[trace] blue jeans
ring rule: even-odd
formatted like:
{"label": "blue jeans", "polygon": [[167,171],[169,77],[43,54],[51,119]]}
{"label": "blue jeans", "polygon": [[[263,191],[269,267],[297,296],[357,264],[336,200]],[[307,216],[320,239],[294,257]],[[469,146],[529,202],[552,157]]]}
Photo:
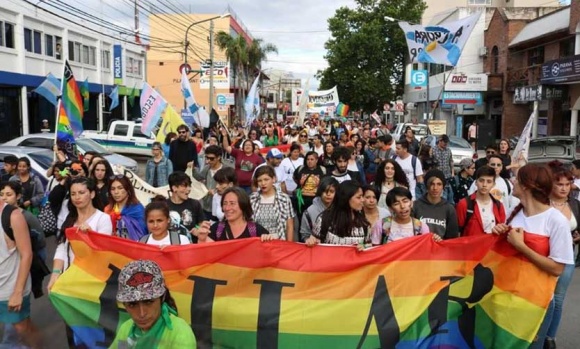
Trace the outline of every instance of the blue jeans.
{"label": "blue jeans", "polygon": [[568,287],[571,281],[574,269],[574,265],[565,265],[564,269],[557,282],[556,287],[552,301],[551,301],[537,335],[537,341],[533,342],[529,349],[542,349],[546,337],[555,338],[556,333],[562,316],[562,309],[565,296]]}

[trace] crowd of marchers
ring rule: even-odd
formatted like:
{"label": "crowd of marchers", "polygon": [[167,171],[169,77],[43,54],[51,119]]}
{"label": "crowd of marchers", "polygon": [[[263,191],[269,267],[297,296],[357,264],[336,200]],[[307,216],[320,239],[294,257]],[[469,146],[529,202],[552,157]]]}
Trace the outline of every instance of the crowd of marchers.
{"label": "crowd of marchers", "polygon": [[[129,178],[115,173],[103,155],[89,152],[81,159],[69,159],[59,148],[54,148],[56,160],[46,174],[50,179],[46,187],[31,173],[28,159],[5,157],[0,190],[0,211],[10,210],[9,219],[2,218],[0,252],[0,320],[5,326],[3,344],[22,342],[35,349],[44,345],[30,318],[30,295],[42,296],[42,278],[31,278],[35,258],[52,259],[48,292],[74,261],[75,252],[67,240],[65,229],[74,227],[157,246],[215,243],[220,241],[256,237],[263,241],[284,240],[304,243],[313,248],[318,244],[353,246],[363,253],[365,249],[422,234],[431,234],[435,241],[486,234],[505,234],[509,243],[541,270],[559,277],[554,296],[533,347],[555,348],[555,339],[562,312],[563,300],[575,267],[574,247],[579,241],[580,205],[578,194],[580,163],[574,163],[569,167],[561,163],[513,165],[508,140],[486,147],[486,156],[476,161],[466,157],[455,167],[447,135],[439,135],[434,146],[418,142],[410,126],[395,140],[388,124],[334,119],[326,120],[312,118],[301,127],[259,119],[247,127],[215,127],[203,130],[182,125],[162,142],[154,143],[144,173],[145,181],[155,187],[170,186],[170,198],[158,196],[146,203],[139,201]],[[179,318],[158,266],[154,262],[142,261],[125,266],[119,278],[118,299],[132,317],[118,332],[113,347],[122,347],[128,343],[152,344],[196,346],[191,329]],[[548,257],[539,253],[526,243],[524,233],[548,236],[550,248]],[[207,195],[198,201],[189,197],[193,179],[203,183],[208,189]],[[55,236],[57,247],[54,256],[46,256],[45,239]],[[133,276],[145,272],[156,276],[140,284],[127,283]],[[79,347],[71,330],[67,327],[69,347]]]}

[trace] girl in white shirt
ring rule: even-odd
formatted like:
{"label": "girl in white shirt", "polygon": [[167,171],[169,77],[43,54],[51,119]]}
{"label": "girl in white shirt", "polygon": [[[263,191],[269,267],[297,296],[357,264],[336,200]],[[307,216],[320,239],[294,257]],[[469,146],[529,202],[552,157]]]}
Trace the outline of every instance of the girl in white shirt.
{"label": "girl in white shirt", "polygon": [[67,228],[75,227],[84,232],[91,231],[112,236],[112,224],[109,216],[100,210],[102,207],[99,199],[96,193],[96,184],[94,180],[86,177],[80,177],[72,180],[70,188],[70,199],[68,205],[69,213],[62,226],[58,239],[58,243],[53,262],[53,271],[48,286],[49,292],[60,275],[71,265],[74,260],[74,253],[66,237],[65,232]]}
{"label": "girl in white shirt", "polygon": [[[572,241],[572,237],[570,233],[570,223],[559,211],[550,206],[550,195],[552,191],[553,183],[552,176],[546,167],[535,164],[528,164],[518,170],[512,194],[520,200],[520,204],[516,206],[505,224],[499,224],[492,229],[495,234],[507,234],[507,241],[533,264],[540,269],[554,276],[559,276],[563,273],[565,266],[574,264]],[[549,246],[548,250],[548,257],[536,251],[524,241],[524,233],[533,234],[547,237]],[[551,303],[535,341],[529,348],[542,348],[554,310],[554,298]]]}
{"label": "girl in white shirt", "polygon": [[165,197],[158,195],[145,207],[145,219],[149,233],[141,238],[139,242],[158,246],[162,249],[169,245],[186,245],[191,243],[187,236],[177,233],[177,231],[170,231],[170,215],[169,208],[166,202],[167,201]]}

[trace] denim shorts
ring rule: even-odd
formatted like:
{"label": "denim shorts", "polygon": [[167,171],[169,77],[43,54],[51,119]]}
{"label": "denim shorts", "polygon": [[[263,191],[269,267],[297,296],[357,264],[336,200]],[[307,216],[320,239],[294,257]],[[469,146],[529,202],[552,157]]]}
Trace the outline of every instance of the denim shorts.
{"label": "denim shorts", "polygon": [[8,301],[0,301],[0,323],[11,324],[18,323],[30,317],[30,295],[28,295],[23,297],[21,309],[19,312],[8,311]]}

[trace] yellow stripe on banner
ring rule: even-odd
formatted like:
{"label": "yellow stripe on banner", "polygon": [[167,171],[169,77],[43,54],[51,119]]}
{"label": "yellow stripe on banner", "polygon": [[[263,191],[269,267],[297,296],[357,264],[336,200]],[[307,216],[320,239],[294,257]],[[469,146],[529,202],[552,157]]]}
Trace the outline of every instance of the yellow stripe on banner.
{"label": "yellow stripe on banner", "polygon": [[[58,294],[96,303],[100,303],[99,297],[106,285],[103,281],[86,272],[76,264],[72,264],[61,277],[59,277],[58,281],[53,287],[52,291]],[[77,286],[80,284],[84,286],[82,289]]]}
{"label": "yellow stripe on banner", "polygon": [[494,287],[492,290],[479,305],[483,308],[489,317],[506,331],[521,339],[527,340],[530,338],[534,338],[541,324],[533,321],[527,321],[527,319],[537,319],[542,318],[546,310],[523,299]]}

